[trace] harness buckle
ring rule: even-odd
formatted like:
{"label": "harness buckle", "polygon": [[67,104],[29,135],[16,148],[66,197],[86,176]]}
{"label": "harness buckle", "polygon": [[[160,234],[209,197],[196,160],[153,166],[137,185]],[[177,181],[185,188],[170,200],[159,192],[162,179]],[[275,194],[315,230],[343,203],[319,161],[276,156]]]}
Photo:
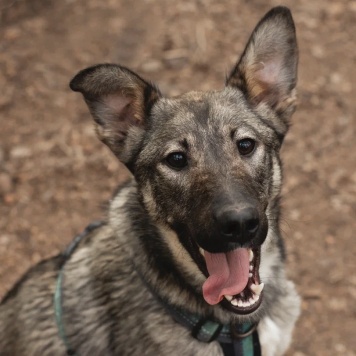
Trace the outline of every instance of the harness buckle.
{"label": "harness buckle", "polygon": [[245,338],[249,336],[257,329],[258,323],[252,324],[252,325],[247,331],[243,331],[243,333],[239,328],[240,324],[234,324],[232,321],[230,324],[230,331],[232,339],[241,339]]}

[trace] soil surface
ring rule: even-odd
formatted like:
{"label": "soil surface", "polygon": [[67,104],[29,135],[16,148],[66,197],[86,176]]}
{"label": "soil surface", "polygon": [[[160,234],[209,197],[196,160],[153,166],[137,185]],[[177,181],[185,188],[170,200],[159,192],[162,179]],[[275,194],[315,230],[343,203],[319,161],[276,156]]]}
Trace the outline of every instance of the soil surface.
{"label": "soil surface", "polygon": [[[27,268],[43,258],[56,254],[91,221],[103,217],[105,205],[117,185],[129,176],[127,171],[95,137],[90,116],[81,97],[68,89],[68,82],[77,71],[93,64],[104,62],[116,62],[128,66],[159,85],[164,94],[174,95],[193,89],[212,89],[222,87],[225,76],[237,59],[256,23],[271,6],[278,5],[278,1],[206,0],[185,1],[151,0],[142,1],[122,0],[0,0],[0,280],[0,298]],[[286,0],[284,4],[291,8],[296,23],[300,48],[299,105],[283,149],[283,158],[285,171],[283,229],[287,246],[289,275],[296,283],[303,299],[302,314],[295,331],[293,344],[288,355],[356,355],[356,242],[356,105],[354,97],[356,50],[356,1]]]}

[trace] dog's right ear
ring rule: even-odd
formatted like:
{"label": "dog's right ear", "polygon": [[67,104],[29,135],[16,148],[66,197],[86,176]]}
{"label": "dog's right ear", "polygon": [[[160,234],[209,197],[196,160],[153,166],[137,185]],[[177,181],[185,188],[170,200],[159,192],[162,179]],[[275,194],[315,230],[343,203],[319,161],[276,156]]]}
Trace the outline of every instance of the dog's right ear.
{"label": "dog's right ear", "polygon": [[114,153],[123,163],[128,164],[134,153],[134,149],[129,142],[131,135],[136,137],[143,132],[145,121],[149,114],[153,105],[160,96],[159,90],[133,72],[126,68],[115,64],[101,64],[80,71],[70,82],[70,88],[74,91],[82,93],[93,117],[95,121],[97,135]]}

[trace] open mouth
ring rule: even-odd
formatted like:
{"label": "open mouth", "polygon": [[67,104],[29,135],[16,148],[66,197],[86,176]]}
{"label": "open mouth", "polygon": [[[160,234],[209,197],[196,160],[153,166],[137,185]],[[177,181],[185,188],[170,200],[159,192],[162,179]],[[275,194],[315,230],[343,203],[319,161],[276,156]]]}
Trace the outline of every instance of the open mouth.
{"label": "open mouth", "polygon": [[261,248],[239,248],[225,253],[210,253],[201,249],[203,251],[208,274],[208,278],[203,285],[203,295],[206,302],[212,305],[219,304],[226,309],[238,314],[249,314],[258,309],[261,303],[264,284],[260,283],[259,270]]}
{"label": "open mouth", "polygon": [[249,314],[258,309],[261,303],[262,297],[262,292],[264,287],[264,283],[260,283],[259,273],[260,255],[260,248],[258,249],[249,249],[249,270],[248,281],[246,287],[240,292],[234,295],[224,295],[220,303],[225,308],[236,313],[243,314]]}

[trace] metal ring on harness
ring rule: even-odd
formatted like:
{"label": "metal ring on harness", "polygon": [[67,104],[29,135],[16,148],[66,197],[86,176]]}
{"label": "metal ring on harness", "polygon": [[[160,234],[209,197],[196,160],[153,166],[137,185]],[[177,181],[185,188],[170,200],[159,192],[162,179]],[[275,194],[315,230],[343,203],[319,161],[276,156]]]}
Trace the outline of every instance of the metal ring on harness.
{"label": "metal ring on harness", "polygon": [[230,326],[230,332],[232,337],[236,339],[242,339],[250,335],[257,329],[258,323],[253,324],[251,328],[247,331],[243,333],[239,333],[236,329],[236,325],[233,324],[235,323],[231,323]]}

